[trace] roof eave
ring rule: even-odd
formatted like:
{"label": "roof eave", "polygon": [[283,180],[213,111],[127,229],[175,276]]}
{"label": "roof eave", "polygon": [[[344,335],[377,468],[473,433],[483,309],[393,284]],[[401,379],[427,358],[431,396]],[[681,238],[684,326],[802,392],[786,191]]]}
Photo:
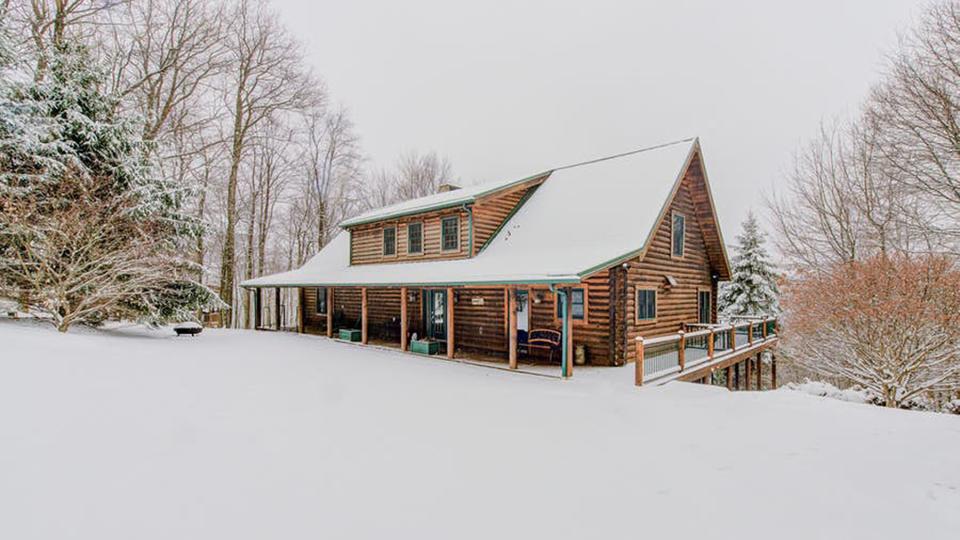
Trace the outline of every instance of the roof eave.
{"label": "roof eave", "polygon": [[544,171],[515,181],[468,196],[421,207],[408,209],[364,218],[354,218],[345,220],[338,225],[344,229],[377,222],[430,212],[452,208],[474,203],[478,200],[525,183],[542,178],[545,180],[551,171]]}
{"label": "roof eave", "polygon": [[522,285],[532,284],[543,285],[578,284],[582,281],[579,275],[567,275],[544,278],[502,279],[492,280],[462,280],[410,282],[401,281],[388,283],[378,282],[326,282],[321,280],[292,283],[260,283],[250,284],[245,282],[240,285],[243,289],[273,288],[336,287],[378,287],[387,288],[410,287],[456,287]]}

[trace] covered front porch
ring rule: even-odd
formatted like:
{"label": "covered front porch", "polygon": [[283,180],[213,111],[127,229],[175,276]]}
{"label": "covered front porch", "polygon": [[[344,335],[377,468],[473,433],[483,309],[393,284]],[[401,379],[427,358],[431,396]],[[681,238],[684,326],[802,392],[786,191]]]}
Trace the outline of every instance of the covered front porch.
{"label": "covered front porch", "polygon": [[[535,372],[542,375],[546,367],[563,377],[572,377],[575,358],[584,363],[589,361],[586,344],[574,345],[575,327],[572,309],[566,309],[572,287],[561,284],[532,284],[433,286],[352,286],[332,285],[276,287],[248,287],[253,306],[252,328],[264,330],[283,329],[280,307],[282,288],[294,291],[299,301],[295,328],[297,332],[324,335],[333,339],[394,348],[407,352],[464,360],[516,370],[521,365],[536,366]],[[591,351],[597,358],[603,351]]]}

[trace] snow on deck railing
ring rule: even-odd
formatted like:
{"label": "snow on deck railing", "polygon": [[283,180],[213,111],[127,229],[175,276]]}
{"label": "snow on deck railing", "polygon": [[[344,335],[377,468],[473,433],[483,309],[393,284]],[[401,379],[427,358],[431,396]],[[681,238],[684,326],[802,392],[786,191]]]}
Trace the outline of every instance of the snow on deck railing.
{"label": "snow on deck railing", "polygon": [[699,324],[686,326],[697,330],[690,332],[680,331],[676,333],[647,339],[640,336],[636,338],[636,385],[641,385],[646,381],[660,378],[676,373],[681,373],[690,368],[704,364],[726,355],[777,336],[779,326],[776,318],[750,318],[736,321],[730,325],[711,325]]}

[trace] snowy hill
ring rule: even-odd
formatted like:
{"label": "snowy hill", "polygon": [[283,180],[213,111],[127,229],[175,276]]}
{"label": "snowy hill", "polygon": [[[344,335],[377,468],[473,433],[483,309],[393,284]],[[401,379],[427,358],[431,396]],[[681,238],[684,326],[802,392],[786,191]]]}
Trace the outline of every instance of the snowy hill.
{"label": "snowy hill", "polygon": [[632,386],[632,367],[577,371],[569,382],[354,346],[305,335],[208,330],[197,338],[172,338],[169,332],[128,329],[63,335],[25,322],[0,321],[0,538],[24,539],[503,538],[956,538],[960,524],[960,417],[891,410],[814,397],[791,391],[731,394],[724,389],[685,384],[639,390]]}

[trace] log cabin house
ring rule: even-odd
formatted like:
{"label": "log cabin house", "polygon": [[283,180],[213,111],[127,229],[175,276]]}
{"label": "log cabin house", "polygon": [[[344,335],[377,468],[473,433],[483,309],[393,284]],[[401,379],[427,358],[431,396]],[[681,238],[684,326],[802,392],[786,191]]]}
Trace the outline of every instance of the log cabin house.
{"label": "log cabin house", "polygon": [[[282,288],[296,288],[299,298],[297,331],[429,353],[502,360],[514,369],[519,361],[560,363],[563,376],[571,375],[574,362],[614,367],[644,356],[644,339],[676,335],[681,331],[709,331],[710,356],[745,330],[765,338],[775,330],[767,320],[714,337],[718,281],[730,279],[730,268],[698,139],[688,139],[540,172],[525,178],[461,188],[448,187],[437,194],[374,210],[341,222],[342,232],[300,269],[245,281],[242,286],[254,292],[254,327],[261,328],[262,288]],[[647,374],[684,371],[684,339],[667,348],[653,340],[646,353],[647,368],[638,368],[638,384]],[[697,348],[695,341],[687,341],[689,351]]]}

